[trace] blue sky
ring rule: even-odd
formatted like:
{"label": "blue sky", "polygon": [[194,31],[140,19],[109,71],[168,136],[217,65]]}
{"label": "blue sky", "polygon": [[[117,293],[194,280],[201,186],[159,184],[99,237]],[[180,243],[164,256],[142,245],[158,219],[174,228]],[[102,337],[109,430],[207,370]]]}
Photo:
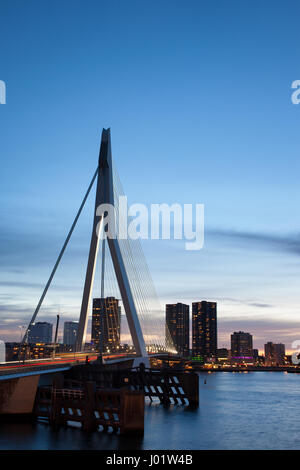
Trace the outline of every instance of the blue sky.
{"label": "blue sky", "polygon": [[[200,252],[185,252],[182,242],[144,242],[143,246],[161,302],[218,300],[219,348],[228,344],[231,331],[242,329],[253,333],[255,346],[261,348],[266,340],[282,341],[289,347],[293,339],[300,339],[299,294],[300,259],[299,184],[299,147],[300,107],[291,103],[292,81],[300,79],[298,5],[290,1],[155,1],[16,1],[2,0],[0,22],[0,79],[7,83],[7,105],[0,105],[1,202],[0,239],[0,335],[5,339],[18,339],[18,325],[27,323],[96,166],[101,129],[111,126],[113,153],[129,202],[154,203],[205,203],[205,246]],[[91,197],[40,317],[53,319],[58,309],[67,317],[74,320],[78,314],[86,260],[93,202]]]}

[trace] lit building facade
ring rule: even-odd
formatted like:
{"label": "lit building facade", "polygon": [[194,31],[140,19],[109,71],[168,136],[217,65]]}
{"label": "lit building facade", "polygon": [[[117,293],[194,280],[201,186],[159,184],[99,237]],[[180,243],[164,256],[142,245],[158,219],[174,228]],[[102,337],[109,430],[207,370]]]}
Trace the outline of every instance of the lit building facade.
{"label": "lit building facade", "polygon": [[281,343],[276,344],[271,342],[268,342],[268,343],[264,345],[265,355],[265,365],[270,366],[284,365],[285,363],[285,345]]}
{"label": "lit building facade", "polygon": [[253,362],[253,341],[251,333],[240,331],[238,332],[234,332],[231,336],[231,362],[236,363]]}
{"label": "lit building facade", "polygon": [[47,322],[38,322],[32,325],[31,325],[30,329],[28,333],[28,343],[30,344],[43,343],[52,343],[52,334],[53,325]]}
{"label": "lit building facade", "polygon": [[21,359],[36,359],[49,358],[53,356],[55,349],[50,345],[46,345],[42,343],[37,343],[26,345],[21,345],[20,343],[16,343],[8,342],[6,345],[6,361],[17,361]]}
{"label": "lit building facade", "polygon": [[119,305],[119,300],[113,297],[108,297],[104,298],[93,298],[92,325],[92,330],[91,339],[94,349],[102,353],[105,352],[112,352],[117,351],[120,345],[120,336],[121,314],[121,308]]}
{"label": "lit building facade", "polygon": [[178,354],[185,357],[189,355],[189,306],[181,303],[175,304],[166,304],[166,345],[170,347],[175,347]]}
{"label": "lit building facade", "polygon": [[204,359],[217,357],[217,303],[215,302],[201,301],[192,303],[192,352],[193,356],[200,357]]}
{"label": "lit building facade", "polygon": [[64,323],[63,342],[63,344],[70,346],[74,346],[75,345],[78,329],[78,322],[70,321]]}

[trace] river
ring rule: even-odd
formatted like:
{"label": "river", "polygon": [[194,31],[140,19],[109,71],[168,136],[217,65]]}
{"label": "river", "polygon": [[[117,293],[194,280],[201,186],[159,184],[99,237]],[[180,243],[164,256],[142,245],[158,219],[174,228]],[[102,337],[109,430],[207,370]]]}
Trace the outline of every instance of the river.
{"label": "river", "polygon": [[300,374],[291,374],[280,372],[259,372],[241,373],[217,372],[217,373],[199,373],[200,391],[200,409],[194,410],[178,406],[166,408],[159,404],[147,404],[145,410],[145,435],[140,438],[124,437],[104,432],[85,433],[74,427],[53,430],[49,425],[42,423],[0,424],[0,449],[49,449],[53,450],[92,449],[104,450],[133,449],[253,449],[300,449]]}

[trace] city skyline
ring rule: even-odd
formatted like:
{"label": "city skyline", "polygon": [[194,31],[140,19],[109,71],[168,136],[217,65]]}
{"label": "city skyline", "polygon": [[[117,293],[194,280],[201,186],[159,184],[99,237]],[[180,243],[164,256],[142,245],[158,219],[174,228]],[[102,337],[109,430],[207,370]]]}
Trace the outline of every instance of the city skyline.
{"label": "city skyline", "polygon": [[[76,1],[71,21],[66,4],[62,5],[54,34],[49,25],[46,32],[35,21],[53,17],[55,8],[34,2],[27,5],[17,2],[20,13],[17,18],[8,4],[3,7],[8,20],[13,18],[15,27],[8,21],[1,27],[2,59],[1,79],[6,81],[7,103],[0,106],[2,171],[0,177],[2,190],[1,215],[0,339],[19,340],[19,325],[28,324],[51,268],[95,168],[101,127],[112,126],[113,154],[130,201],[148,204],[154,202],[205,203],[205,247],[197,253],[184,252],[181,241],[146,241],[142,243],[163,310],[165,304],[181,302],[190,305],[199,298],[218,302],[218,347],[228,345],[231,332],[237,330],[250,331],[259,350],[268,341],[285,344],[288,352],[293,341],[300,339],[298,280],[300,276],[299,256],[298,187],[298,136],[300,120],[300,108],[291,102],[291,83],[298,78],[298,69],[294,57],[294,46],[298,39],[297,4],[293,15],[276,1],[272,6],[272,18],[269,5],[241,5],[234,1],[227,5],[200,5],[195,0],[189,9],[174,1],[171,14],[167,5],[161,5],[159,19],[155,9],[132,2],[130,6],[94,5],[89,10]],[[58,312],[70,320],[78,320],[90,231],[93,200],[92,196],[37,321],[53,321]],[[40,41],[34,41],[30,31],[37,26]],[[78,35],[82,21],[87,29]],[[277,35],[279,24],[285,35]],[[167,37],[164,27],[166,20],[169,26]],[[107,22],[99,21],[104,14]]]}
{"label": "city skyline", "polygon": [[[208,312],[213,306],[215,321],[217,320],[216,311],[217,306],[215,302],[204,300],[193,302],[191,312],[189,306],[181,303],[169,304],[165,304],[165,319],[167,328],[165,334],[165,338],[166,344],[171,341],[180,355],[185,356],[197,356],[198,354],[193,351],[193,317],[199,313],[206,313],[206,303],[208,306]],[[99,350],[99,335],[103,334],[107,337],[114,338],[115,334],[118,338],[118,345],[132,344],[132,340],[129,333],[127,322],[124,315],[121,317],[121,305],[118,306],[118,319],[110,320],[104,318],[103,328],[101,329],[101,323],[100,318],[101,314],[107,316],[106,310],[114,316],[116,315],[114,304],[118,305],[119,300],[112,297],[94,298],[92,301],[92,320],[91,331],[88,335],[88,341],[86,341]],[[78,325],[78,321],[73,321],[65,320],[58,330],[58,343],[71,346],[75,344]],[[226,348],[229,352],[232,348],[232,340],[233,336],[239,333],[252,336],[251,332],[236,331],[232,331],[229,335]],[[264,356],[266,351],[266,345],[285,346],[280,343],[276,343],[268,338],[262,348],[258,349],[259,353]],[[218,343],[218,328],[215,329],[217,350],[221,350],[225,347]],[[32,324],[33,328],[37,325],[43,324],[43,322],[37,322]],[[212,357],[217,355],[208,353],[207,357]],[[295,350],[288,350],[287,354],[293,353]],[[49,323],[52,331],[54,325]],[[65,341],[65,338],[73,338],[70,340]],[[122,334],[125,326],[126,333]],[[185,337],[188,329],[188,338]],[[93,328],[94,330],[94,339],[93,336]],[[200,306],[204,305],[204,309]],[[107,332],[111,329],[111,333]],[[123,316],[123,321],[120,320]],[[257,349],[253,347],[253,350]],[[195,335],[197,336],[196,330]]]}
{"label": "city skyline", "polygon": [[[168,328],[166,332],[166,344],[172,338],[173,343],[171,348],[175,347],[180,356],[185,357],[191,356],[195,357],[200,355],[205,359],[205,353],[200,354],[195,352],[193,346],[193,307],[194,309],[194,314],[200,312],[206,314],[206,305],[203,309],[200,305],[204,303],[216,309],[216,304],[213,302],[202,301],[193,303],[191,314],[189,311],[189,305],[179,303],[166,305],[165,315]],[[111,337],[113,343],[117,340],[115,346],[127,345],[126,341],[120,341],[121,319],[121,306],[117,307],[118,315],[118,319],[113,320],[104,319],[102,331],[100,325],[100,317],[103,313],[105,318],[108,312],[115,317],[116,311],[114,304],[118,305],[118,300],[111,297],[103,298],[99,298],[93,299],[93,310],[94,324],[94,340],[92,332],[90,340],[93,350],[102,350],[103,346],[99,347],[100,343],[99,338],[102,332],[106,338],[106,345],[108,345],[108,338]],[[285,349],[285,344],[268,341],[264,344],[263,348],[259,350],[253,347],[252,334],[248,332],[240,331],[233,331],[230,335],[228,348],[223,348],[218,346],[218,339],[216,351],[226,350],[231,353],[231,357],[236,358],[235,356],[244,354],[235,348],[240,348],[240,337],[242,338],[241,345],[245,342],[248,356],[252,355],[249,351],[253,351],[257,350],[259,354],[267,359],[271,356],[281,356],[283,359],[286,354]],[[58,336],[58,343],[67,346],[74,346],[75,344],[78,326],[78,321],[65,321],[59,332],[64,333]],[[32,323],[32,330],[29,338],[35,336],[34,329],[45,326],[43,322]],[[52,343],[49,339],[39,337],[28,343]],[[215,358],[219,355],[215,352],[206,355],[207,359]],[[46,326],[52,330],[53,324],[47,322]],[[251,338],[251,344],[248,345],[247,338]],[[188,329],[188,340],[186,337],[186,328]],[[234,342],[234,338],[238,338],[238,343]],[[196,348],[201,348],[199,343]],[[287,354],[295,351],[287,351]],[[199,304],[199,308],[194,308]],[[113,346],[112,350],[116,350]]]}

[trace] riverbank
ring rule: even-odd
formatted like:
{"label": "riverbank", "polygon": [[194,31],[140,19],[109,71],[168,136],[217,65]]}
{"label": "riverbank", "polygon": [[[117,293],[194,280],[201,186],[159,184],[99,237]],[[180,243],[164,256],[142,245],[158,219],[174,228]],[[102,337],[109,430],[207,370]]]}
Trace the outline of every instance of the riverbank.
{"label": "riverbank", "polygon": [[214,367],[209,368],[204,366],[193,366],[190,370],[197,372],[206,372],[210,373],[215,372],[281,372],[296,373],[300,373],[300,367],[290,366],[273,367],[265,366],[255,366],[227,367],[222,366]]}

